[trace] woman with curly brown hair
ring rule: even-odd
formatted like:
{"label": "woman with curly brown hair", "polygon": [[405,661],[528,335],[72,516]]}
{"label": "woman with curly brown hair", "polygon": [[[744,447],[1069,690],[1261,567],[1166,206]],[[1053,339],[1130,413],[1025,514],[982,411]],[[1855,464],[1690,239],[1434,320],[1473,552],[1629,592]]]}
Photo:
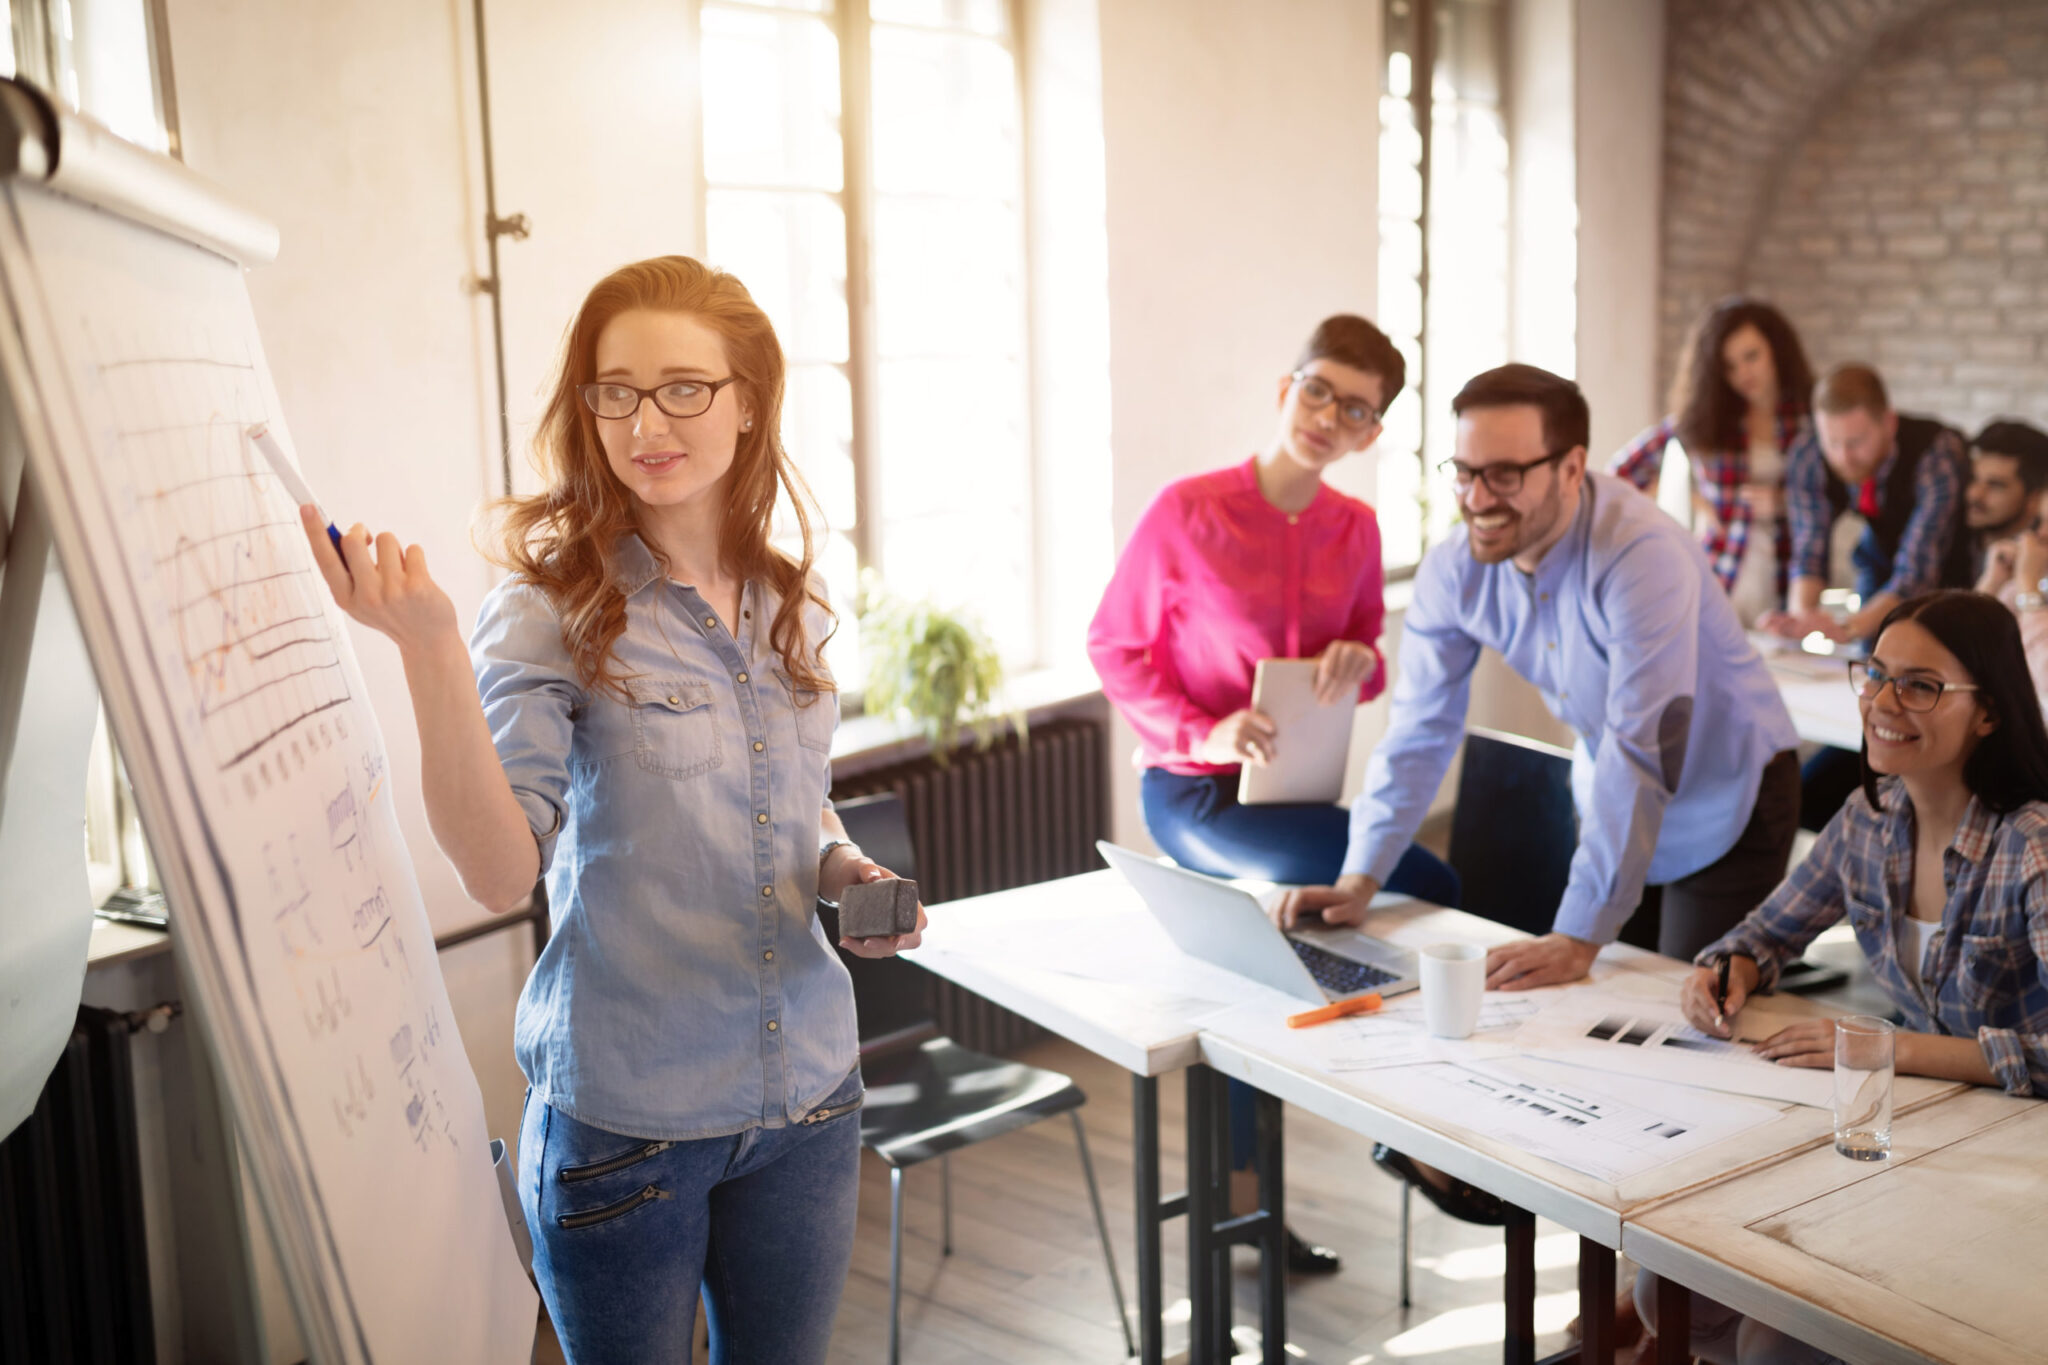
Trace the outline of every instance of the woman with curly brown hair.
{"label": "woman with curly brown hair", "polygon": [[1795,446],[1813,439],[1809,397],[1815,380],[1796,332],[1775,306],[1738,295],[1720,302],[1698,323],[1672,390],[1671,414],[1636,438],[1610,463],[1610,471],[1654,495],[1667,446],[1675,439],[1690,458],[1694,525],[1716,575],[1746,627],[1784,603],[1791,537],[1783,499],[1784,475]]}
{"label": "woman with curly brown hair", "polygon": [[[838,700],[820,651],[834,618],[813,572],[806,494],[779,441],[785,362],[771,325],[737,279],[680,256],[630,264],[597,283],[574,318],[536,445],[545,491],[501,504],[500,560],[513,572],[487,599],[466,648],[450,601],[430,577],[421,549],[354,527],[336,549],[309,519],[309,542],[341,607],[399,645],[418,724],[428,821],[471,896],[495,912],[519,906],[545,875],[554,930],[520,998],[514,1045],[529,1085],[519,1147],[520,1194],[535,1246],[534,1271],[571,1361],[687,1359],[700,1287],[709,1307],[713,1359],[823,1360],[855,1232],[860,1089],[852,986],[814,912],[815,900],[887,874],[847,841],[826,796]],[[787,493],[801,544],[793,555],[769,543],[779,493]],[[874,957],[917,944],[917,933],[844,945]]]}

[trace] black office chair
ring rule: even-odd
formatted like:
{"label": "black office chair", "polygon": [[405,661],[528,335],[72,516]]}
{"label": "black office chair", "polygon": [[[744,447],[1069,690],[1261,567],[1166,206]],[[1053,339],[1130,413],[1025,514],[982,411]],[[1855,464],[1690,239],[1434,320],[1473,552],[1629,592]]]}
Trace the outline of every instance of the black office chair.
{"label": "black office chair", "polygon": [[[974,1052],[939,1034],[934,1019],[933,978],[921,968],[900,959],[865,959],[841,951],[855,988],[866,1099],[862,1112],[861,1141],[891,1168],[890,1363],[899,1361],[903,1188],[907,1168],[937,1158],[941,1166],[942,1255],[953,1252],[949,1153],[1063,1113],[1069,1116],[1121,1326],[1130,1356],[1136,1351],[1079,1109],[1087,1100],[1080,1088],[1064,1074]],[[886,793],[834,803],[849,835],[871,859],[903,876],[915,879],[916,862],[902,805],[895,795]],[[820,903],[826,931],[837,940],[837,913]]]}

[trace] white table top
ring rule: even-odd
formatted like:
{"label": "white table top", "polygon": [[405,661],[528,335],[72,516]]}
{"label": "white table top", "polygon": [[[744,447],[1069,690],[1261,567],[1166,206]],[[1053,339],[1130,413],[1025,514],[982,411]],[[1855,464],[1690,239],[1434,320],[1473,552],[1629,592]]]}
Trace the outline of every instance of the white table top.
{"label": "white table top", "polygon": [[2042,1360],[2048,1337],[2048,1295],[2042,1294],[2041,1250],[2048,1238],[2048,1104],[1976,1087],[1893,1120],[1892,1160],[1882,1164],[1852,1161],[1835,1153],[1830,1142],[1788,1160],[1668,1202],[1630,1219],[1622,1248],[1640,1264],[1848,1360],[1875,1362],[2018,1362]]}
{"label": "white table top", "polygon": [[1793,718],[1796,731],[1802,740],[1855,751],[1862,745],[1861,720],[1857,699],[1848,682],[1846,661],[1839,657],[1808,654],[1778,639],[1752,634]]}
{"label": "white table top", "polygon": [[[1786,1116],[1617,1186],[1402,1105],[1402,1066],[1368,1071],[1318,1071],[1215,1022],[1219,1005],[1269,1000],[1275,1020],[1303,1006],[1248,979],[1180,954],[1119,875],[1101,872],[937,906],[923,946],[907,957],[1138,1074],[1155,1075],[1198,1061],[1365,1135],[1382,1140],[1611,1247],[1621,1245],[1623,1220],[1638,1209],[1832,1140],[1828,1111],[1785,1104]],[[1455,939],[1491,943],[1522,936],[1495,922],[1413,901],[1376,911],[1370,931],[1407,947]],[[1594,972],[1596,982],[1626,972],[1675,977],[1685,965],[1619,943],[1604,950]],[[1965,1088],[1953,1083],[1901,1077],[1896,1095],[1901,1114]],[[1786,1010],[1825,1013],[1801,999],[1784,997]]]}

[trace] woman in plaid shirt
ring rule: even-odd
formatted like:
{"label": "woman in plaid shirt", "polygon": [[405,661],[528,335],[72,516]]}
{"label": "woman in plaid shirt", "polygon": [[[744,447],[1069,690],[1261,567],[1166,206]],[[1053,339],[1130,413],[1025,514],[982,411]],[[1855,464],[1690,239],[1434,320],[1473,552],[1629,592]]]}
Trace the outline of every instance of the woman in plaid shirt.
{"label": "woman in plaid shirt", "polygon": [[1798,336],[1783,314],[1767,303],[1736,295],[1718,304],[1698,323],[1672,390],[1672,414],[1641,434],[1614,458],[1609,470],[1655,496],[1666,448],[1675,438],[1690,458],[1694,523],[1713,570],[1746,626],[1783,603],[1791,544],[1783,502],[1784,474],[1796,445],[1813,439],[1809,405],[1814,379]]}
{"label": "woman in plaid shirt", "polygon": [[[1872,969],[1903,1017],[1894,1053],[1897,1072],[2000,1086],[2014,1095],[2048,1094],[2048,738],[2014,617],[1996,598],[1948,589],[1909,599],[1887,615],[1868,663],[1849,665],[1862,702],[1864,786],[1828,824],[1809,855],[1757,911],[1699,955],[1680,996],[1689,1022],[1718,1037],[1733,1037],[1735,1015],[1824,929],[1847,915]],[[1721,1365],[1816,1365],[1834,1358],[1696,1294],[1692,1304],[1692,1353]],[[1833,1067],[1834,1023],[1821,1020],[1791,1025],[1757,1045],[1757,1053],[1789,1066]],[[1637,1306],[1646,1323],[1655,1324],[1648,1275],[1637,1280]],[[1730,958],[1725,1012],[1716,1008],[1717,967]]]}

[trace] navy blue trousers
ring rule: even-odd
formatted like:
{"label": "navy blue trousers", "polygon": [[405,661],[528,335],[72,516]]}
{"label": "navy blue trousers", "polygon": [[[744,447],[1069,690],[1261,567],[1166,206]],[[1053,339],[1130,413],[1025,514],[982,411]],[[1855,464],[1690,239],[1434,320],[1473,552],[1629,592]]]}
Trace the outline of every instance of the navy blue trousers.
{"label": "navy blue trousers", "polygon": [[[1328,886],[1340,875],[1349,835],[1349,812],[1333,804],[1239,805],[1236,799],[1238,775],[1181,776],[1160,768],[1147,768],[1141,778],[1141,808],[1148,832],[1160,849],[1182,866],[1209,875]],[[1459,881],[1454,869],[1418,845],[1410,844],[1383,889],[1454,908],[1459,902]],[[1233,1079],[1229,1085],[1233,1165],[1240,1170],[1250,1164],[1255,1135],[1255,1089]]]}

